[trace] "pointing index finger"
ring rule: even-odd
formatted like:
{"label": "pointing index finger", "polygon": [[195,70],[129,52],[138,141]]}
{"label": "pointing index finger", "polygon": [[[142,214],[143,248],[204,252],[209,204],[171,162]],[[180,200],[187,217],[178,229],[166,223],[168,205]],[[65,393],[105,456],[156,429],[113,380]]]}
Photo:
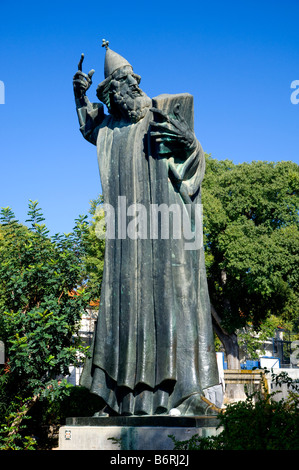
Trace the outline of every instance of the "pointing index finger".
{"label": "pointing index finger", "polygon": [[82,65],[84,58],[84,53],[82,53],[81,56],[80,60],[78,64],[78,70],[82,71]]}

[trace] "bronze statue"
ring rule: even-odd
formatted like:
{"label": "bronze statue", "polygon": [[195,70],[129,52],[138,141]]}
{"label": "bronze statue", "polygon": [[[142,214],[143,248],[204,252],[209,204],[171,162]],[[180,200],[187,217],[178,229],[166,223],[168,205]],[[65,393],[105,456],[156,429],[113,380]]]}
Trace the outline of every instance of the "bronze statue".
{"label": "bronze statue", "polygon": [[[97,325],[91,350],[91,358],[86,360],[80,383],[103,399],[103,414],[116,415],[142,415],[171,414],[172,409],[183,415],[203,414],[212,408],[203,397],[210,397],[208,390],[218,391],[219,380],[215,353],[209,300],[202,243],[193,243],[190,237],[179,236],[177,231],[187,219],[191,234],[198,236],[197,209],[200,205],[200,187],[205,171],[204,153],[193,132],[193,98],[190,94],[161,95],[151,100],[139,87],[141,77],[135,73],[127,60],[110,49],[107,41],[103,40],[103,45],[106,49],[104,70],[105,78],[97,87],[97,96],[102,103],[90,103],[85,93],[92,83],[93,69],[87,74],[82,72],[83,53],[73,81],[76,105],[81,131],[85,139],[96,145],[104,200],[107,205],[115,209],[117,221],[143,210],[142,226],[137,227],[135,233],[124,232],[123,227],[113,221],[114,235],[106,238],[104,269]],[[168,226],[158,216],[153,227],[153,208],[158,209],[169,208]],[[128,211],[119,203],[125,201]],[[104,104],[108,109],[108,115],[104,111]]]}

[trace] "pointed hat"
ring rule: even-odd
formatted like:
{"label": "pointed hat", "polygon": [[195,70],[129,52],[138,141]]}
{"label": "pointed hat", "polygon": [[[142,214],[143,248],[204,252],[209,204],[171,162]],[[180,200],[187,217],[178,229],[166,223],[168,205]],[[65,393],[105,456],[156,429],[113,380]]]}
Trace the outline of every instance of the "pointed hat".
{"label": "pointed hat", "polygon": [[105,79],[107,78],[118,69],[122,67],[127,66],[131,67],[133,69],[130,63],[120,55],[109,48],[109,42],[104,39],[102,41],[102,47],[106,48],[105,60],[104,69],[104,73]]}

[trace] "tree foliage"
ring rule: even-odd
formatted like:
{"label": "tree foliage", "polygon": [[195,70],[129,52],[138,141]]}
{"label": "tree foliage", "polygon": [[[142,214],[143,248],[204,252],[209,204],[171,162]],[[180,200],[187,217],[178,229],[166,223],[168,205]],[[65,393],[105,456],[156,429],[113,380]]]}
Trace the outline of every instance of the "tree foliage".
{"label": "tree foliage", "polygon": [[299,166],[291,162],[270,163],[261,161],[236,165],[229,161],[218,161],[207,156],[207,168],[202,191],[206,260],[209,288],[212,303],[221,319],[221,326],[231,333],[251,322],[254,328],[258,328],[262,321],[271,314],[280,315],[286,320],[295,319],[298,315],[298,293],[299,275],[298,271],[299,251],[298,213],[299,201],[298,191],[299,183]]}
{"label": "tree foliage", "polygon": [[84,255],[82,258],[86,272],[88,291],[91,297],[94,301],[99,300],[104,266],[105,239],[98,236],[97,233],[97,224],[103,220],[104,220],[104,211],[102,210],[103,198],[101,194],[95,199],[90,201],[90,207],[89,212],[90,216],[86,229],[83,234],[82,241],[82,247],[84,251]]}
{"label": "tree foliage", "polygon": [[[27,221],[28,227],[18,223],[10,207],[1,210],[0,243],[0,337],[5,345],[7,363],[0,375],[0,413],[1,423],[9,413],[16,413],[10,402],[17,396],[21,408],[28,410],[36,400],[47,397],[53,400],[59,398],[67,389],[67,381],[60,381],[59,377],[69,375],[69,364],[77,364],[80,359],[77,351],[85,352],[85,347],[81,345],[78,333],[82,314],[91,299],[86,287],[86,270],[83,262],[84,250],[82,242],[87,230],[86,217],[79,217],[72,233],[50,237],[42,214],[37,202],[30,201]],[[16,428],[13,434],[18,435],[18,417],[14,422]]]}

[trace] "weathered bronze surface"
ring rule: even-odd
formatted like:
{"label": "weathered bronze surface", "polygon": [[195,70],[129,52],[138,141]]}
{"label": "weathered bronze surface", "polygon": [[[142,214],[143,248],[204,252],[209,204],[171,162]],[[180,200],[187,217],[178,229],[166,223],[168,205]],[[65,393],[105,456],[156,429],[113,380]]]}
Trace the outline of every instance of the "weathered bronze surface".
{"label": "weathered bronze surface", "polygon": [[[196,223],[196,208],[200,207],[201,200],[200,187],[205,171],[204,153],[193,132],[193,97],[186,93],[175,95],[161,95],[151,100],[139,87],[140,79],[126,59],[110,49],[107,41],[102,40],[106,50],[104,73],[106,78],[97,86],[97,96],[102,103],[91,103],[85,94],[92,82],[93,70],[86,74],[82,72],[83,54],[73,81],[76,105],[81,131],[85,139],[96,145],[104,202],[115,210],[117,222],[128,214],[128,207],[132,216],[140,211],[144,217],[137,230],[124,233],[122,224],[113,223],[114,237],[106,238],[104,275],[101,290],[98,320],[90,359],[86,362],[80,383],[103,399],[103,407],[110,416],[167,414],[175,407],[183,415],[197,415],[207,413],[208,405],[201,398],[205,389],[219,384],[213,337],[203,246],[176,234],[172,227],[178,226],[177,212],[169,211],[169,236],[164,236],[167,229],[160,220],[150,233],[152,208],[156,205],[178,209],[188,222],[193,234],[203,234]],[[104,105],[108,107],[108,114],[104,113]]]}

